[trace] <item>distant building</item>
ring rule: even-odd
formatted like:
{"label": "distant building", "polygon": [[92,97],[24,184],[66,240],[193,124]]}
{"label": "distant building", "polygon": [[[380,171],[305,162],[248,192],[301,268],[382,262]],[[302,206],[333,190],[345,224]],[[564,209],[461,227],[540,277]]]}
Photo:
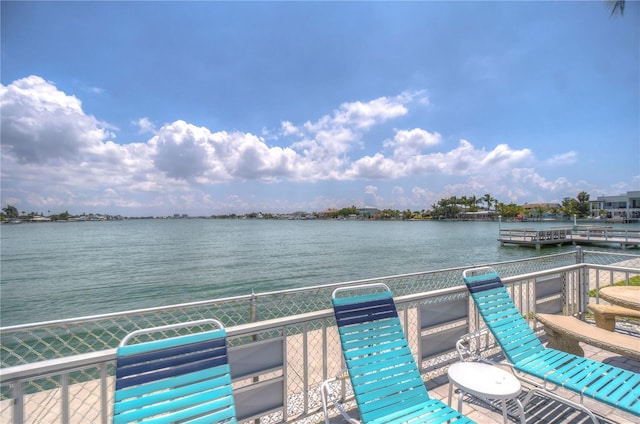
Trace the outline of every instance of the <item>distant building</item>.
{"label": "distant building", "polygon": [[459,214],[462,219],[475,220],[492,220],[496,218],[499,214],[499,212],[495,210],[478,210],[480,211],[470,212],[466,211]]}
{"label": "distant building", "polygon": [[34,216],[31,218],[31,222],[50,222],[51,220],[51,218],[42,216]]}
{"label": "distant building", "polygon": [[361,216],[369,216],[367,217],[375,216],[379,211],[377,208],[369,206],[365,206],[362,208],[358,208],[358,214]]}
{"label": "distant building", "polygon": [[590,210],[590,216],[628,222],[640,220],[640,191],[629,191],[625,194],[612,196],[601,196],[594,200],[589,200]]}

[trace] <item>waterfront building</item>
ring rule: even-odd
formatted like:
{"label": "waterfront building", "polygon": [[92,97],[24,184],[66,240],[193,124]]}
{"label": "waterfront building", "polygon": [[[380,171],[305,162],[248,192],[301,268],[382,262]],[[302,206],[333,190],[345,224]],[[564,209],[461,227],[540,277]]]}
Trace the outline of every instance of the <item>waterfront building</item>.
{"label": "waterfront building", "polygon": [[610,196],[601,196],[594,200],[589,201],[590,211],[590,217],[596,217],[603,218],[625,222],[636,222],[640,221],[640,191],[629,191],[625,194]]}
{"label": "waterfront building", "polygon": [[358,208],[358,214],[362,217],[371,217],[376,215],[379,211],[376,207],[370,206],[365,206],[361,208]]}
{"label": "waterfront building", "polygon": [[32,222],[50,222],[51,220],[51,218],[42,216],[34,216],[29,220]]}
{"label": "waterfront building", "polygon": [[463,218],[461,219],[474,220],[495,220],[499,214],[499,212],[495,210],[488,210],[484,209],[479,211],[471,212],[463,212],[459,215]]}

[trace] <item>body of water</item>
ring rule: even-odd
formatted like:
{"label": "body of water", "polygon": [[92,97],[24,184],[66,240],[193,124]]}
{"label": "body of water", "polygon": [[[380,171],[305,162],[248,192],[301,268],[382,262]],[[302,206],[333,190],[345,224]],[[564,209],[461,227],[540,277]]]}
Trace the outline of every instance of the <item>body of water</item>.
{"label": "body of water", "polygon": [[[179,220],[139,220],[1,225],[0,325],[4,326],[128,310],[285,289],[511,260],[574,250],[573,246],[547,247],[537,251],[533,248],[499,245],[497,222],[343,221],[301,221],[183,219]],[[559,223],[503,223],[502,228],[531,227],[548,228]]]}

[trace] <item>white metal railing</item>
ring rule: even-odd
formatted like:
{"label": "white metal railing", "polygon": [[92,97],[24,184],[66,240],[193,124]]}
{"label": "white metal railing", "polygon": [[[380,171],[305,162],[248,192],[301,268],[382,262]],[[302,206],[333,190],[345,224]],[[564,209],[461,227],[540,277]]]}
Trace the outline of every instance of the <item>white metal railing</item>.
{"label": "white metal railing", "polygon": [[[323,310],[228,327],[227,332],[231,358],[233,349],[241,349],[255,343],[265,343],[278,338],[285,340],[280,359],[283,366],[261,370],[261,374],[234,376],[234,393],[238,395],[239,411],[246,411],[241,422],[252,421],[259,418],[261,423],[287,422],[321,413],[320,384],[326,379],[339,373],[343,366],[339,340],[332,311]],[[115,348],[3,368],[0,375],[0,388],[4,397],[0,401],[0,422],[15,423],[106,423],[110,421],[112,403]],[[464,285],[449,288],[395,297],[400,317],[425,379],[444,373],[447,364],[457,359],[454,339],[449,347],[430,354],[430,343],[443,331],[475,331],[482,325],[478,313],[468,299]],[[576,264],[502,278],[517,306],[535,327],[534,316],[536,311],[563,311],[579,315],[584,313],[588,299],[584,296],[589,288],[598,288],[616,281],[627,281],[640,273],[639,257],[634,257],[625,265]],[[260,394],[274,378],[282,382],[283,396],[282,405],[260,412],[247,407],[252,396]],[[461,319],[457,316],[450,320],[435,319],[423,315],[438,314],[436,305],[465,305],[459,298],[467,298],[466,316]]]}

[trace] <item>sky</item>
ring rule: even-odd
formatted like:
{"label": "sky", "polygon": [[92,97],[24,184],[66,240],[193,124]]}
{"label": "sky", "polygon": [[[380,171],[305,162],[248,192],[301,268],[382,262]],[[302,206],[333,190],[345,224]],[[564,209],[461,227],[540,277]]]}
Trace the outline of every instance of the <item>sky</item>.
{"label": "sky", "polygon": [[1,30],[0,100],[1,172],[0,203],[28,213],[107,213],[127,216],[202,215],[255,212],[273,213],[310,212],[353,206],[403,210],[428,210],[442,198],[489,195],[503,203],[559,202],[587,191],[591,199],[640,189],[640,3],[627,1],[624,16],[611,16],[605,0],[577,2],[476,1],[466,2],[80,2],[0,2]]}

